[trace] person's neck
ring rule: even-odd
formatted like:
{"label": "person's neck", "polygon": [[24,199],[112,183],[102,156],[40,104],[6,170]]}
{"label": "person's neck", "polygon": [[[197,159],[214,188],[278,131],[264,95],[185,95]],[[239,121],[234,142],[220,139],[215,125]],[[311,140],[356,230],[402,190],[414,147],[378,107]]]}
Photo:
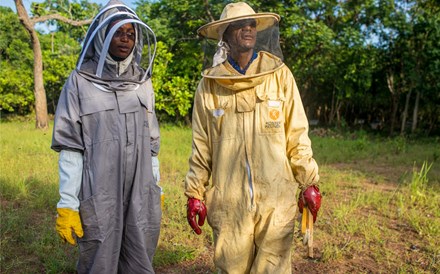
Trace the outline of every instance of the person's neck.
{"label": "person's neck", "polygon": [[253,50],[250,50],[246,52],[231,52],[230,55],[231,57],[237,65],[239,65],[241,69],[243,69],[247,66],[253,55]]}
{"label": "person's neck", "polygon": [[120,62],[126,59],[126,58],[119,57],[114,55],[110,53],[109,53],[112,59],[117,62]]}

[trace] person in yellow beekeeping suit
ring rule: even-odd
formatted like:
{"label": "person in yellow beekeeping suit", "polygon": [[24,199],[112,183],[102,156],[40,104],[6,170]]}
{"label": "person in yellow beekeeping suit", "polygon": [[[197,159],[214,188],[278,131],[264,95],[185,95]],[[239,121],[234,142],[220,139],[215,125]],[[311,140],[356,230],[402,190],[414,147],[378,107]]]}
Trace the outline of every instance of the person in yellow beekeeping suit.
{"label": "person in yellow beekeeping suit", "polygon": [[204,25],[198,30],[199,36],[218,41],[216,53],[203,72],[195,97],[192,120],[193,133],[192,154],[189,160],[189,170],[185,179],[185,194],[188,198],[187,207],[187,219],[194,231],[199,235],[206,216],[213,231],[215,248],[214,262],[219,273],[291,273],[291,249],[297,203],[297,191],[300,190],[299,204],[310,209],[315,220],[320,206],[321,196],[317,185],[319,181],[318,166],[314,159],[308,134],[308,123],[297,86],[290,70],[283,62],[279,42],[279,15],[272,13],[256,13],[247,3],[232,3],[225,7],[219,20]]}

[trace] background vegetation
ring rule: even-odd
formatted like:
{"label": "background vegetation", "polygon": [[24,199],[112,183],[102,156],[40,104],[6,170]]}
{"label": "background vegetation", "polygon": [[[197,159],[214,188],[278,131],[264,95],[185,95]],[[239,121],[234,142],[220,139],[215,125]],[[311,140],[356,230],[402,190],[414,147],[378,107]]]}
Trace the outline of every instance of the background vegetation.
{"label": "background vegetation", "polygon": [[[343,134],[328,130],[314,129],[311,134],[316,159],[320,165],[321,188],[324,198],[315,229],[315,260],[305,260],[306,247],[302,246],[300,235],[296,229],[293,260],[294,273],[436,273],[440,271],[440,189],[439,139],[430,138],[419,141],[401,137],[392,139],[369,135],[362,132]],[[56,204],[59,198],[57,165],[58,155],[50,150],[51,134],[35,130],[31,121],[3,121],[0,125],[0,197],[1,203],[0,244],[0,273],[74,273],[78,248],[62,243],[55,230]],[[161,185],[166,193],[159,247],[154,260],[154,265],[158,273],[213,273],[212,254],[212,236],[209,226],[205,225],[201,236],[192,233],[186,219],[186,199],[183,193],[183,180],[188,168],[188,159],[191,152],[191,129],[164,124],[161,128],[162,144],[159,157],[161,165]]]}
{"label": "background vegetation", "polygon": [[[413,133],[419,136],[438,135],[440,131],[440,84],[437,79],[440,74],[440,6],[437,0],[392,0],[342,1],[331,0],[311,1],[252,1],[247,2],[257,11],[275,12],[281,15],[281,43],[286,64],[292,69],[298,83],[309,119],[322,126],[357,127],[380,130],[389,135]],[[193,94],[200,77],[203,60],[203,41],[197,37],[196,30],[205,23],[218,19],[223,8],[230,1],[170,0],[149,1],[139,0],[136,7],[137,14],[156,32],[159,43],[157,59],[155,63],[153,81],[157,98],[157,107],[161,120],[189,124]],[[0,110],[2,114],[28,114],[34,111],[33,81],[32,74],[33,56],[29,36],[19,22],[17,15],[8,8],[0,7],[0,21],[9,23],[0,25]],[[86,26],[76,27],[54,20],[49,20],[39,27],[43,55],[44,83],[50,112],[54,111],[59,93],[66,78],[73,68],[79,53],[81,43],[86,31]],[[96,4],[91,4],[84,0],[80,1],[47,0],[39,4],[33,4],[29,13],[35,20],[44,15],[57,13],[67,18],[79,20],[93,17],[97,11]]]}

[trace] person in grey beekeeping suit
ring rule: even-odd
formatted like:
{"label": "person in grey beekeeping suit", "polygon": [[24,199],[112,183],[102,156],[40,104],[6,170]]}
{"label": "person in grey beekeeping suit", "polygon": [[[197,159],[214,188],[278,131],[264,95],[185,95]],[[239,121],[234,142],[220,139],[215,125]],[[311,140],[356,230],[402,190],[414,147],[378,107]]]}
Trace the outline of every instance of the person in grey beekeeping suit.
{"label": "person in grey beekeeping suit", "polygon": [[61,197],[57,205],[56,231],[63,240],[73,245],[77,242],[79,246],[78,273],[154,273],[152,262],[159,238],[161,217],[161,189],[158,185],[159,179],[159,166],[158,155],[160,143],[159,127],[155,113],[155,105],[151,77],[157,39],[149,26],[140,20],[134,11],[121,2],[111,0],[95,17],[88,30],[75,70],[71,73],[62,90],[56,110],[51,148],[59,153],[59,191]]}

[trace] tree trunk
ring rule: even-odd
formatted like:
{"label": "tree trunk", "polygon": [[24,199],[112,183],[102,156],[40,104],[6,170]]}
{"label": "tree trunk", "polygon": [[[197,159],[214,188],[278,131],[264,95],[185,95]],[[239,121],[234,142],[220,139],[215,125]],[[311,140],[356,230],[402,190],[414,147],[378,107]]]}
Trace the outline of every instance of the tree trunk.
{"label": "tree trunk", "polygon": [[387,78],[387,82],[389,90],[391,94],[391,102],[392,106],[391,107],[391,114],[390,131],[390,135],[393,135],[395,126],[397,113],[398,103],[398,97],[395,90],[394,81],[394,73],[391,71],[389,71],[386,76]]}
{"label": "tree trunk", "polygon": [[328,124],[330,125],[334,122],[333,121],[335,114],[336,108],[335,103],[336,105],[335,101],[335,97],[336,97],[335,93],[336,93],[335,87],[333,87],[332,99],[330,108],[330,112],[328,120]]}
{"label": "tree trunk", "polygon": [[401,130],[400,134],[403,136],[405,132],[406,122],[408,115],[409,103],[412,91],[410,89],[408,93],[408,95],[407,93],[405,104],[402,120],[401,126]]}
{"label": "tree trunk", "polygon": [[34,60],[34,86],[35,104],[36,124],[36,128],[41,129],[48,129],[48,117],[47,104],[46,93],[44,88],[43,75],[43,68],[42,53],[40,43],[37,34],[34,29],[31,36],[33,46]]}
{"label": "tree trunk", "polygon": [[411,130],[411,133],[414,133],[417,128],[418,115],[418,111],[420,98],[420,91],[417,91],[416,94],[416,99],[413,112],[413,118]]}
{"label": "tree trunk", "polygon": [[337,99],[336,104],[336,109],[337,127],[340,129],[342,129],[341,111],[341,108],[343,104],[342,100]]}
{"label": "tree trunk", "polygon": [[36,124],[36,128],[41,129],[48,129],[48,117],[46,95],[43,82],[43,70],[42,53],[40,44],[38,36],[23,4],[22,0],[15,0],[17,11],[18,16],[20,21],[28,32],[30,34],[34,56],[34,88],[35,104]]}
{"label": "tree trunk", "polygon": [[390,135],[394,134],[393,133],[394,127],[394,120],[395,116],[394,107],[394,73],[390,70],[387,74],[387,78],[388,90],[390,91],[391,95],[391,111],[390,116],[391,120],[390,131]]}

